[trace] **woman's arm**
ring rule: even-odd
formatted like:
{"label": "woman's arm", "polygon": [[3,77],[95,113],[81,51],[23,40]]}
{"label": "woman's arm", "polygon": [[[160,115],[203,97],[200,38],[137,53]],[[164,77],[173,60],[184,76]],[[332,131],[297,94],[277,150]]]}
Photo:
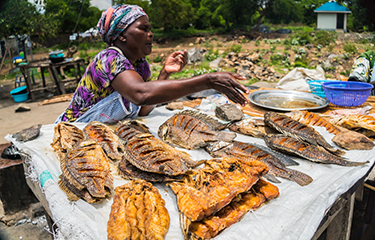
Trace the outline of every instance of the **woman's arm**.
{"label": "woman's arm", "polygon": [[[187,63],[188,59],[188,55],[187,50],[182,51],[176,51],[174,52],[167,58],[165,63],[163,67],[160,72],[157,80],[167,80],[170,76],[173,73],[181,71],[185,66]],[[138,115],[141,116],[145,116],[147,115],[154,109],[155,105],[146,105],[142,106]]]}
{"label": "woman's arm", "polygon": [[128,100],[139,106],[149,105],[153,105],[168,102],[199,91],[210,89],[214,89],[226,95],[231,101],[243,105],[247,104],[247,100],[242,92],[248,93],[247,88],[237,81],[246,79],[237,74],[229,72],[218,72],[206,74],[187,79],[179,80],[161,80],[148,82],[144,82],[143,80],[137,72],[131,70],[127,70],[117,75],[111,84],[114,88],[117,91]]}

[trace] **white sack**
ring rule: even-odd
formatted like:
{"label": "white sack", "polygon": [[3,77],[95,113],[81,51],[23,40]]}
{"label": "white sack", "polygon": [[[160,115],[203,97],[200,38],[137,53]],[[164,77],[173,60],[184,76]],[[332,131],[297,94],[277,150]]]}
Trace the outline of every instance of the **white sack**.
{"label": "white sack", "polygon": [[316,69],[317,70],[312,69],[308,69],[300,67],[294,69],[282,78],[278,83],[276,87],[276,88],[288,90],[293,90],[310,91],[309,84],[308,86],[307,81],[312,80],[324,80],[325,78],[325,73],[321,66],[319,64]]}

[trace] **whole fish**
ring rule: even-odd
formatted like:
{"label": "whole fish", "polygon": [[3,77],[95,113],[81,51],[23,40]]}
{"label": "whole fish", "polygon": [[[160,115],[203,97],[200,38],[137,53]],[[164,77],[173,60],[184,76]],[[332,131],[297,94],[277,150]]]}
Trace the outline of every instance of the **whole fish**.
{"label": "whole fish", "polygon": [[296,155],[314,162],[317,162],[331,164],[335,164],[343,166],[356,166],[363,165],[369,162],[354,162],[348,161],[344,158],[333,154],[329,152],[322,147],[318,145],[314,145],[299,139],[279,134],[275,135],[271,134],[264,138],[265,143],[271,148],[275,150],[285,152]]}
{"label": "whole fish", "polygon": [[335,135],[342,131],[339,128],[328,121],[321,117],[317,114],[312,112],[306,111],[293,111],[286,114],[288,116],[295,120],[308,125],[313,126],[318,126],[326,128],[327,131]]}
{"label": "whole fish", "polygon": [[232,141],[236,137],[235,133],[216,131],[222,128],[222,124],[208,115],[194,111],[190,110],[186,110],[181,112],[174,115],[166,121],[160,126],[158,131],[158,135],[163,141],[171,144],[172,145],[177,146],[188,149],[197,149],[206,146],[209,142],[222,141]]}
{"label": "whole fish", "polygon": [[237,141],[234,141],[230,143],[224,142],[219,142],[211,143],[205,148],[208,153],[213,157],[231,157],[239,159],[245,162],[259,161],[265,164],[269,169],[269,174],[279,177],[294,181],[300,185],[304,186],[312,182],[314,180],[309,176],[299,171],[287,168],[278,158],[276,158],[267,152],[251,144]]}
{"label": "whole fish", "polygon": [[125,142],[124,147],[124,158],[137,168],[143,171],[174,176],[184,174],[199,162],[194,161],[188,153],[179,150],[170,146],[154,136],[150,133],[141,132],[138,127],[133,127],[140,125],[134,124],[131,122],[124,122],[116,128],[115,133]]}
{"label": "whole fish", "polygon": [[265,146],[259,144],[253,143],[252,144],[252,145],[261,149],[276,158],[282,163],[286,166],[298,166],[299,164],[299,163],[293,160],[288,156],[280,152],[276,151],[273,150]]}
{"label": "whole fish", "polygon": [[333,147],[325,140],[323,136],[318,133],[315,129],[311,127],[306,124],[299,122],[285,115],[274,112],[266,112],[264,115],[264,120],[266,124],[287,136],[293,137],[301,140],[306,141],[314,145],[319,145],[331,152],[335,154],[340,156],[345,154],[345,152],[341,150],[337,149]]}

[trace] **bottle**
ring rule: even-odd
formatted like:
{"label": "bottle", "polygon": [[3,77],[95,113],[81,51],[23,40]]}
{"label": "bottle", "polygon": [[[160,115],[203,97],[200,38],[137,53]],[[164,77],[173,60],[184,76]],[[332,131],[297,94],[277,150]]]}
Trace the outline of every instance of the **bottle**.
{"label": "bottle", "polygon": [[22,50],[20,53],[20,58],[21,56],[23,60],[24,58],[24,52]]}

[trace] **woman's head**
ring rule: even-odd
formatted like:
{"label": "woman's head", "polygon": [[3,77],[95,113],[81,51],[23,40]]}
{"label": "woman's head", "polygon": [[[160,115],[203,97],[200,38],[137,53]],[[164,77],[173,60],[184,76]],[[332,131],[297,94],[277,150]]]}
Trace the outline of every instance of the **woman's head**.
{"label": "woman's head", "polygon": [[100,34],[104,42],[106,42],[108,46],[112,45],[115,39],[130,25],[140,17],[144,16],[148,17],[141,7],[134,5],[116,5],[103,12],[101,17],[97,25]]}

